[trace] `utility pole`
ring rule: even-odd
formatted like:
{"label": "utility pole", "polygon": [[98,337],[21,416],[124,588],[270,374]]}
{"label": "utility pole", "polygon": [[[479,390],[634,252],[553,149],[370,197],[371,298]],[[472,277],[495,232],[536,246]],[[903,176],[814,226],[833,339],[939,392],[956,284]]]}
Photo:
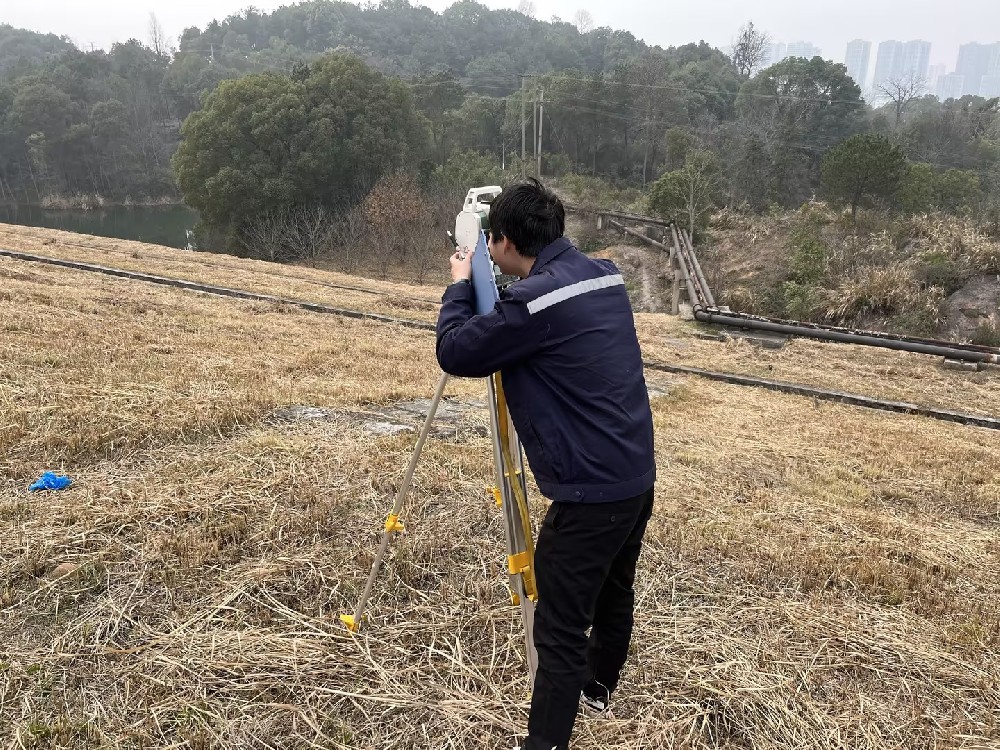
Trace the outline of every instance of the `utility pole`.
{"label": "utility pole", "polygon": [[538,94],[537,89],[535,91],[533,105],[533,149],[532,153],[533,157],[533,161],[537,161],[538,133]]}
{"label": "utility pole", "polygon": [[521,155],[521,161],[522,179],[526,177],[526,90],[527,76],[522,74],[521,99],[522,104]]}
{"label": "utility pole", "polygon": [[539,106],[538,129],[537,158],[537,177],[540,179],[542,175],[542,152],[544,117],[544,87],[540,92]]}

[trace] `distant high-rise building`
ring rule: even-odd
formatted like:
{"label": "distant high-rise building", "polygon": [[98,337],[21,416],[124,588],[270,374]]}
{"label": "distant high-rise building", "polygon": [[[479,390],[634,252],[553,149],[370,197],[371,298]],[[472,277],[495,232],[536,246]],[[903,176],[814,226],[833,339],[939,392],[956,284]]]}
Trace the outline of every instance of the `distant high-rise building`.
{"label": "distant high-rise building", "polygon": [[898,71],[901,70],[904,46],[902,42],[892,40],[879,43],[873,83],[876,87],[898,76]]}
{"label": "distant high-rise building", "polygon": [[1000,75],[1000,42],[992,44],[969,43],[960,46],[956,72],[964,76],[964,84],[963,95],[979,95],[981,89],[983,76]]}
{"label": "distant high-rise building", "polygon": [[874,81],[875,86],[895,80],[901,80],[913,78],[927,81],[931,47],[930,41],[914,40],[905,43],[893,40],[880,43],[876,63]]}
{"label": "distant high-rise building", "polygon": [[765,52],[764,60],[762,62],[765,68],[778,63],[786,57],[786,44],[775,43],[770,45],[769,45]]}
{"label": "distant high-rise building", "polygon": [[848,43],[845,61],[849,74],[862,89],[866,86],[871,55],[872,43],[864,40],[857,39]]}
{"label": "distant high-rise building", "polygon": [[817,56],[821,56],[821,49],[810,42],[802,41],[797,41],[787,45],[786,57],[792,57],[810,59]]}
{"label": "distant high-rise building", "polygon": [[809,42],[800,41],[791,43],[772,43],[766,51],[763,63],[765,67],[776,64],[790,57],[802,57],[807,59],[811,59],[816,56],[821,56],[821,50],[813,44]]}
{"label": "distant high-rise building", "polygon": [[959,99],[963,94],[965,83],[965,79],[963,75],[959,73],[952,73],[940,77],[937,83],[936,92],[938,98],[942,101],[946,101],[949,99]]}
{"label": "distant high-rise building", "polygon": [[920,40],[914,40],[904,44],[904,53],[902,74],[904,78],[916,78],[927,82],[931,49],[931,42]]}
{"label": "distant high-rise building", "polygon": [[938,83],[947,73],[947,67],[943,64],[938,64],[929,67],[927,77],[926,86],[927,92],[936,92]]}
{"label": "distant high-rise building", "polygon": [[979,95],[986,98],[1000,97],[1000,75],[987,75],[982,77],[980,85]]}

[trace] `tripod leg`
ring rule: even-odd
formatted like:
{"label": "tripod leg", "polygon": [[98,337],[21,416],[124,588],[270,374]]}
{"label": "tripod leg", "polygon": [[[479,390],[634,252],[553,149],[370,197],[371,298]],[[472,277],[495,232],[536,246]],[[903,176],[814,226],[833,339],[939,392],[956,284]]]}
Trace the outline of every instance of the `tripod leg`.
{"label": "tripod leg", "polygon": [[534,601],[535,591],[533,564],[533,542],[526,501],[526,486],[521,458],[521,448],[508,413],[501,381],[498,375],[488,380],[489,404],[497,480],[504,520],[510,578],[509,582],[515,605],[520,605],[525,631],[525,643],[530,679],[533,684],[537,663],[537,657],[533,637]]}
{"label": "tripod leg", "polygon": [[[527,519],[527,488],[521,446],[511,423],[508,431],[509,441],[508,455],[514,457],[516,476],[508,478],[513,486],[514,481],[520,486],[511,493],[511,503],[506,511],[513,533],[514,542],[516,550],[530,550],[531,561],[530,566],[531,585],[533,589],[537,586],[534,579],[534,547],[530,523]],[[525,650],[529,671],[529,684],[533,686],[537,665],[537,654],[534,644],[533,630],[535,602],[532,596],[522,596],[520,604],[525,632]],[[522,586],[524,582],[522,572]],[[525,507],[520,507],[523,502]]]}
{"label": "tripod leg", "polygon": [[430,405],[427,416],[395,499],[393,508],[385,523],[385,527],[379,550],[370,572],[363,594],[353,615],[343,615],[339,617],[352,632],[357,632],[376,578],[387,551],[392,534],[404,530],[403,523],[398,519],[408,492],[421,454],[449,378],[447,373],[443,373]]}

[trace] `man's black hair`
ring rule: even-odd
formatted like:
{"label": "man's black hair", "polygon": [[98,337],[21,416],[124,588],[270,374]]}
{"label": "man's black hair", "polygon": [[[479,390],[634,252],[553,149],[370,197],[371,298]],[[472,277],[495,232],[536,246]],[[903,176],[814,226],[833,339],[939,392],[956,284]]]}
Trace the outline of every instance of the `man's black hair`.
{"label": "man's black hair", "polygon": [[565,227],[565,210],[562,203],[555,193],[543,186],[537,179],[529,178],[528,182],[520,183],[505,189],[491,204],[489,215],[489,223],[491,231],[507,238],[513,243],[520,255],[533,258],[538,256],[541,250],[564,235]]}

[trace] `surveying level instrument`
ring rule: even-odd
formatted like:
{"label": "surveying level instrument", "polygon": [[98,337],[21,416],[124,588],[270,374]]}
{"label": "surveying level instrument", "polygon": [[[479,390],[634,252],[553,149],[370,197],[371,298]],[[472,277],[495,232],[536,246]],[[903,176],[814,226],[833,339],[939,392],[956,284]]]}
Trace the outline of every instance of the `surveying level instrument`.
{"label": "surveying level instrument", "polygon": [[[513,605],[521,609],[525,633],[525,646],[530,679],[533,685],[537,664],[533,635],[534,610],[537,594],[534,571],[534,543],[528,507],[523,451],[509,414],[500,373],[495,373],[487,379],[488,400],[496,484],[490,490],[496,503],[503,513],[509,583]],[[484,230],[488,228],[488,203],[501,192],[501,187],[490,187],[471,189],[457,218],[455,236],[448,234],[455,246],[477,247],[472,259],[472,284],[474,289],[476,314],[488,314],[499,300],[498,271],[491,260]],[[405,531],[400,516],[416,467],[449,378],[448,374],[442,374],[391,511],[386,519],[379,549],[360,600],[353,614],[339,617],[351,632],[358,632],[376,578],[393,535]]]}

